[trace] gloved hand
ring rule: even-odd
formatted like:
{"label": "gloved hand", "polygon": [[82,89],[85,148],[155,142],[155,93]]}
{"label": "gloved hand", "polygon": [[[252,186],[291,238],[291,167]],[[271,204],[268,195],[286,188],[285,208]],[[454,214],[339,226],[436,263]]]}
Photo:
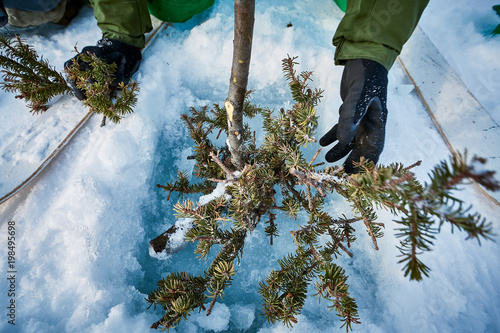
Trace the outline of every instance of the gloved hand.
{"label": "gloved hand", "polygon": [[[115,74],[115,78],[112,83],[112,88],[117,88],[120,82],[127,84],[132,76],[139,68],[142,58],[141,52],[140,48],[123,43],[115,39],[103,38],[97,42],[97,46],[88,46],[83,48],[82,53],[94,54],[108,63],[117,63],[117,71]],[[78,55],[65,62],[65,68],[69,68],[73,63],[73,59],[75,59],[82,70],[86,71],[91,69],[90,65],[82,60],[80,56]],[[77,87],[76,83],[71,80],[68,80],[71,87],[78,99],[82,100],[86,98],[84,92]]]}
{"label": "gloved hand", "polygon": [[341,82],[340,92],[343,103],[340,107],[338,123],[320,139],[320,145],[324,147],[338,141],[336,145],[328,151],[325,157],[328,162],[335,162],[349,154],[344,164],[344,168],[347,173],[357,173],[359,169],[354,167],[353,162],[359,162],[362,155],[376,164],[383,149],[385,136],[385,128],[387,116],[387,110],[386,103],[387,97],[388,71],[380,64],[374,61],[365,59],[355,59],[346,61]]}

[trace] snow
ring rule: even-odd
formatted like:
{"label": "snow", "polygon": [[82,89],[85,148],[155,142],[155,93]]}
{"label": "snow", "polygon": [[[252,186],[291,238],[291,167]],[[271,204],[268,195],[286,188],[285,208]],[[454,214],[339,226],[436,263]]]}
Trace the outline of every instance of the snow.
{"label": "snow", "polygon": [[[227,198],[228,199],[230,199],[229,195],[226,195],[225,192],[226,187],[231,185],[231,183],[222,183],[222,182],[217,184],[216,188],[209,194],[201,196],[198,200],[199,205],[205,205],[211,201],[221,197],[223,196]],[[237,173],[239,172],[235,172],[235,177]]]}
{"label": "snow", "polygon": [[216,304],[211,315],[207,316],[203,313],[198,313],[193,316],[193,320],[198,324],[200,329],[216,332],[220,332],[228,329],[230,315],[231,315],[230,309],[224,304]]}
{"label": "snow", "polygon": [[[149,241],[169,228],[175,220],[172,208],[178,198],[175,194],[166,202],[167,194],[156,188],[155,184],[175,179],[178,168],[191,174],[194,162],[185,158],[192,154],[191,142],[180,120],[180,114],[192,106],[198,107],[222,102],[226,99],[232,55],[232,0],[221,0],[210,10],[185,23],[170,26],[146,53],[137,78],[141,86],[137,109],[117,125],[110,123],[101,129],[99,117],[93,117],[54,162],[31,186],[0,206],[0,268],[7,276],[7,222],[15,220],[16,240],[16,326],[10,325],[5,314],[0,319],[0,332],[148,332],[150,325],[161,317],[161,309],[148,309],[144,299],[160,278],[174,271],[201,272],[208,263],[197,260],[192,243],[179,253],[159,260],[149,254]],[[381,210],[378,217],[386,224],[385,237],[379,241],[380,250],[376,251],[362,225],[356,227],[358,239],[353,247],[354,259],[340,257],[339,262],[346,270],[353,297],[357,300],[362,324],[353,328],[358,332],[499,332],[500,244],[493,242],[464,241],[466,236],[445,226],[435,242],[434,250],[421,258],[432,269],[431,278],[419,283],[408,281],[401,272],[391,214]],[[255,103],[275,109],[289,106],[290,95],[281,72],[281,60],[288,55],[299,56],[297,71],[314,70],[314,86],[326,90],[317,111],[321,118],[317,136],[325,133],[336,122],[342,69],[334,66],[331,39],[342,13],[331,0],[275,0],[257,3],[250,83]],[[339,319],[314,297],[308,299],[298,324],[289,329],[280,324],[269,325],[261,314],[261,301],[256,289],[269,270],[277,267],[276,260],[295,249],[287,234],[303,221],[286,222],[283,218],[279,223],[281,236],[270,246],[261,226],[250,235],[234,282],[209,317],[197,312],[173,332],[344,332]],[[494,119],[500,119],[498,98],[500,38],[487,35],[500,21],[491,8],[495,1],[432,0],[422,18],[422,27]],[[390,72],[386,147],[381,157],[383,163],[402,162],[408,165],[422,159],[422,165],[414,170],[423,181],[435,164],[449,155],[449,151],[400,68],[396,65]],[[73,56],[73,47],[94,44],[101,36],[91,12],[87,8],[68,29],[28,39],[59,71],[66,60]],[[38,115],[31,115],[20,100],[2,92],[0,96],[0,146],[3,150],[15,136],[22,135],[26,125],[36,121]],[[497,235],[500,209],[471,185],[457,193],[491,222]],[[331,196],[326,205],[334,216],[350,213],[350,209],[338,196]],[[7,314],[9,281],[4,277],[0,281],[0,305]]]}
{"label": "snow", "polygon": [[464,1],[442,0],[438,1],[430,1],[427,10],[427,14],[431,12],[440,12],[439,19],[434,15],[423,15],[421,23],[434,44],[438,45],[439,49],[473,94],[483,106],[487,109],[498,124],[500,124],[500,105],[497,98],[492,98],[500,88],[498,52],[500,47],[498,37],[490,34],[500,22],[500,20],[492,6],[499,4],[497,0],[483,0],[479,4],[473,1]]}

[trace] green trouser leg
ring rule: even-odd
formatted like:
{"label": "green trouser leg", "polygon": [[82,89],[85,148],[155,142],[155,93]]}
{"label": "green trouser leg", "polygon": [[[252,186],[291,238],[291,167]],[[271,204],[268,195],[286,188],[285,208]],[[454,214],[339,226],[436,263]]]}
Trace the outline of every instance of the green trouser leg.
{"label": "green trouser leg", "polygon": [[367,59],[376,61],[389,70],[400,53],[402,48],[413,32],[429,0],[348,0],[346,12],[338,27],[333,39],[333,43],[336,47],[335,62],[338,66],[344,64],[347,59]]}
{"label": "green trouser leg", "polygon": [[90,0],[94,10],[94,15],[102,32],[104,37],[115,39],[130,45],[141,48],[145,46],[145,38],[144,34],[152,30],[152,26],[149,12],[147,6],[147,0],[128,0],[124,1],[118,0]]}

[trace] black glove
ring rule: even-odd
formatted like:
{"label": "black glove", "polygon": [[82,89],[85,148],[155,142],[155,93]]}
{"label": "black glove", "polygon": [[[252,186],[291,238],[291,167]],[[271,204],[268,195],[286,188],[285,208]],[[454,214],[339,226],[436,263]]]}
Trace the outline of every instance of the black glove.
{"label": "black glove", "polygon": [[384,143],[387,114],[386,102],[387,98],[388,72],[382,65],[372,60],[360,59],[347,60],[342,76],[340,92],[343,103],[340,107],[338,123],[320,139],[320,146],[327,146],[336,141],[339,142],[324,156],[328,162],[335,162],[349,154],[344,164],[344,168],[347,173],[356,173],[360,170],[354,167],[353,162],[359,162],[362,155],[376,164],[383,149]]}
{"label": "black glove", "polygon": [[[88,46],[83,48],[82,53],[94,54],[108,63],[117,63],[117,71],[115,74],[115,78],[112,83],[112,87],[116,89],[121,81],[122,83],[127,84],[132,76],[139,68],[142,58],[141,52],[140,48],[126,44],[114,39],[103,38],[97,42],[97,46]],[[69,68],[73,63],[73,59],[75,59],[82,70],[86,71],[91,69],[90,64],[83,61],[79,55],[65,62],[65,68]],[[76,84],[72,80],[68,80],[71,87],[74,92],[76,97],[81,100],[85,99],[85,95],[83,91],[78,88]]]}

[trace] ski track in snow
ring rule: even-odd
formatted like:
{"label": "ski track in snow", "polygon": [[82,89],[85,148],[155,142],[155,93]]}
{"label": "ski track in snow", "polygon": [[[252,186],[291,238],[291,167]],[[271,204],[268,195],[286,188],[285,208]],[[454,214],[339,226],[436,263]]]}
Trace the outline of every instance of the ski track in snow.
{"label": "ski track in snow", "polygon": [[[95,115],[52,165],[32,186],[0,206],[0,266],[5,273],[7,265],[7,221],[16,221],[16,326],[8,325],[6,315],[0,320],[0,332],[145,332],[162,315],[160,310],[148,310],[144,297],[156,287],[156,281],[170,272],[180,270],[199,273],[207,263],[197,261],[191,244],[179,253],[160,261],[149,255],[148,242],[175,222],[172,209],[177,197],[173,195],[170,202],[154,185],[175,178],[177,168],[191,172],[194,164],[186,159],[192,152],[191,143],[179,119],[189,107],[223,102],[226,96],[232,53],[232,0],[218,1],[214,8],[186,23],[170,26],[147,52],[138,76],[141,90],[136,111],[120,123],[99,128],[100,120]],[[354,332],[500,332],[499,290],[500,276],[499,243],[464,241],[465,235],[444,227],[432,251],[421,257],[431,269],[431,278],[419,283],[408,281],[401,272],[391,216],[382,210],[378,216],[386,225],[386,237],[379,241],[380,250],[376,252],[362,225],[356,226],[358,239],[352,250],[356,258],[340,258],[339,262],[348,272],[352,296],[357,300],[362,323]],[[249,87],[254,90],[252,102],[275,109],[289,106],[291,98],[281,71],[281,61],[286,55],[299,56],[297,71],[314,70],[314,86],[326,90],[318,110],[321,117],[317,138],[336,122],[340,99],[338,92],[342,69],[333,65],[331,39],[342,14],[330,0],[257,2],[256,20]],[[287,234],[301,221],[286,223],[281,219],[281,235],[271,248],[261,227],[249,236],[235,282],[226,292],[225,300],[217,304],[211,316],[195,313],[174,332],[344,332],[338,317],[311,295],[297,324],[290,330],[280,324],[269,325],[261,315],[257,286],[269,270],[277,267],[276,260],[294,249]],[[402,71],[396,66],[390,71],[389,106],[386,146],[381,158],[382,163],[424,161],[416,171],[422,180],[436,163],[450,154]],[[451,63],[462,77],[469,77],[479,67],[483,74],[498,70],[499,62],[478,61],[470,71],[459,65],[463,59],[452,51],[463,50],[463,38],[452,38],[456,26],[465,26],[484,59],[490,59],[489,50],[500,51],[499,39],[491,40],[473,31],[487,13],[483,6],[469,13],[470,1],[435,0],[421,19],[434,42],[447,30],[450,37],[444,47]],[[60,70],[64,61],[73,56],[72,50],[75,43],[81,48],[101,38],[90,10],[85,10],[71,26],[48,36],[29,38],[35,48]],[[17,99],[2,92],[0,98],[2,119],[0,145],[3,149],[12,136],[22,132],[23,124],[36,120]],[[499,208],[489,202],[473,187],[466,187],[458,195],[469,202],[498,228]],[[327,203],[334,216],[350,212],[350,208],[335,195]],[[1,305],[5,314],[9,281],[3,277],[0,281]],[[482,104],[498,114],[498,101],[484,93]],[[471,47],[465,54],[468,58],[475,53]],[[451,20],[441,20],[441,12]]]}

